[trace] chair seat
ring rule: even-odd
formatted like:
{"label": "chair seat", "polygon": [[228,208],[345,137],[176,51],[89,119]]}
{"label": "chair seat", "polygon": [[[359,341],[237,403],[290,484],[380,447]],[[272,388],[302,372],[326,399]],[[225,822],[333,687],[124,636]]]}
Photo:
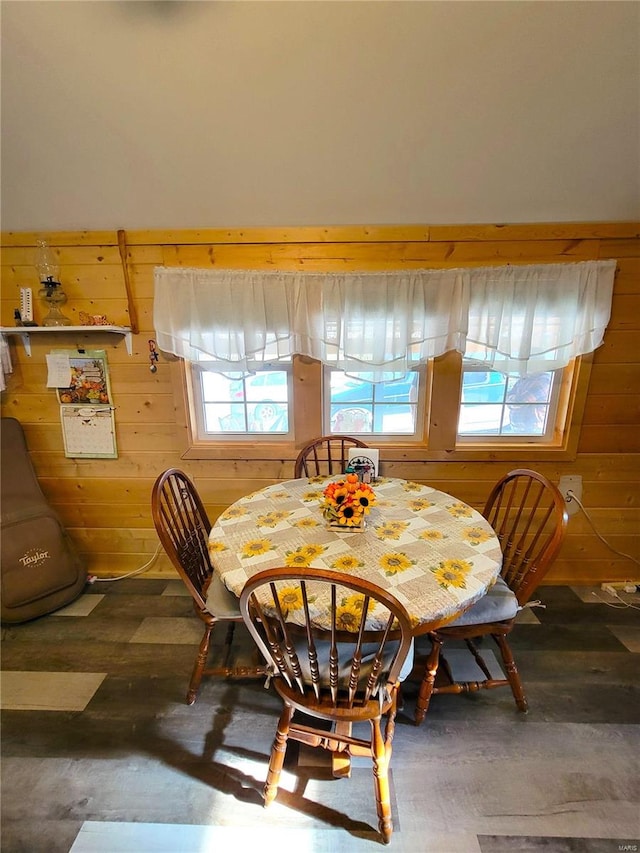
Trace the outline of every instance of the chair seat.
{"label": "chair seat", "polygon": [[517,597],[502,578],[498,577],[497,581],[485,595],[470,608],[446,627],[457,627],[469,625],[479,625],[511,619],[515,618],[519,607]]}
{"label": "chair seat", "polygon": [[239,599],[228,590],[224,585],[218,575],[214,573],[207,590],[206,603],[206,610],[218,619],[222,620],[227,619],[240,619]]}

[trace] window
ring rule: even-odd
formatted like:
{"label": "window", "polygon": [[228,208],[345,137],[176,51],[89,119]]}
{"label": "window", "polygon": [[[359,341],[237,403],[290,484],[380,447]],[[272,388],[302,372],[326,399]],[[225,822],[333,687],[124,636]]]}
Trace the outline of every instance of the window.
{"label": "window", "polygon": [[[256,368],[256,373],[245,376],[203,368],[200,363],[191,366],[191,395],[198,425],[198,437],[205,441],[240,440],[258,435],[269,438],[291,438],[293,418],[290,410],[294,402],[291,387],[292,369]],[[400,376],[388,373],[377,376],[378,382],[372,382],[373,374],[366,372],[346,375],[343,371],[324,367],[323,433],[331,434],[371,435],[383,440],[398,436],[415,441],[423,436],[419,414],[422,410],[421,378],[424,370],[416,370]]]}
{"label": "window", "polygon": [[255,374],[243,375],[207,369],[200,363],[191,366],[192,387],[199,439],[216,440],[251,438],[256,435],[285,438],[290,435],[290,370],[283,369],[283,365],[279,364],[277,369],[258,369]]}
{"label": "window", "polygon": [[[297,271],[205,270],[160,267],[155,270],[154,320],[159,348],[196,364],[188,381],[189,430],[201,445],[229,445],[240,441],[244,458],[289,458],[300,445],[320,434],[346,432],[370,437],[402,449],[402,458],[467,458],[487,447],[521,454],[524,445],[535,445],[553,453],[574,451],[578,440],[568,438],[569,426],[578,425],[586,385],[576,379],[589,373],[576,366],[601,344],[610,313],[615,260],[478,268],[330,273]],[[466,345],[468,362],[459,354]]]}
{"label": "window", "polygon": [[521,378],[516,374],[504,374],[491,370],[485,370],[463,362],[461,398],[458,422],[458,438],[462,440],[468,437],[484,436],[503,442],[525,436],[530,440],[547,441],[553,437],[555,424],[555,414],[561,387],[563,370],[551,371]]}
{"label": "window", "polygon": [[571,457],[577,442],[580,419],[579,407],[588,386],[590,359],[575,360],[569,367],[522,379],[469,364],[459,354],[451,353],[406,375],[377,383],[367,381],[372,374],[348,374],[306,358],[294,357],[290,363],[262,366],[250,375],[227,374],[185,362],[184,402],[190,414],[188,424],[190,436],[186,456],[193,458],[294,458],[300,445],[322,434],[347,434],[359,436],[372,445],[385,446],[387,455],[402,447],[402,458],[463,459],[483,458],[489,448],[494,459],[558,458],[559,452]]}
{"label": "window", "polygon": [[[421,374],[425,371],[412,370],[400,377],[391,373],[383,373],[375,377],[371,372],[351,373],[325,367],[325,399],[324,412],[325,432],[337,434],[388,436],[415,436],[419,433],[418,406]],[[374,378],[381,381],[373,382]]]}

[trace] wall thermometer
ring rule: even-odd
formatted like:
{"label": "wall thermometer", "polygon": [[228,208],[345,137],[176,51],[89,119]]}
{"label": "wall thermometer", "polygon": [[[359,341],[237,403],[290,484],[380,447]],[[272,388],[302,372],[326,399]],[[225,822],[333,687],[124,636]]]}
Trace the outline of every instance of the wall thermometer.
{"label": "wall thermometer", "polygon": [[20,289],[20,314],[23,322],[32,322],[33,320],[32,288],[24,287]]}

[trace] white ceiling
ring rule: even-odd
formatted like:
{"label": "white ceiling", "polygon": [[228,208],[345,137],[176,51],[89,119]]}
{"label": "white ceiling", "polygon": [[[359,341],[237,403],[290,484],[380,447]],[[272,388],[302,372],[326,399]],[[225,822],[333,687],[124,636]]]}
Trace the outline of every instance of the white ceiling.
{"label": "white ceiling", "polygon": [[640,2],[429,2],[349,2],[206,2],[25,2],[6,0],[1,5],[2,51],[2,230],[225,227],[270,225],[456,223],[623,220],[640,217]]}

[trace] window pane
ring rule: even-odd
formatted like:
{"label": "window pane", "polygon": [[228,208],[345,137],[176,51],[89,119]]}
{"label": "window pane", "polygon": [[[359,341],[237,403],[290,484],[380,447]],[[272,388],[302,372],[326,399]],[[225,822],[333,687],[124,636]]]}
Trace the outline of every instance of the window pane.
{"label": "window pane", "polygon": [[251,434],[256,433],[285,434],[289,433],[289,395],[288,372],[284,370],[275,371],[259,371],[255,374],[243,377],[233,378],[214,371],[198,371],[200,376],[205,432],[210,433],[232,433]]}
{"label": "window pane", "polygon": [[375,383],[365,380],[374,376],[371,372],[346,375],[343,371],[331,370],[329,374],[330,378],[329,414],[331,434],[415,434],[416,429],[419,376],[418,372],[410,372],[400,379],[395,378]]}
{"label": "window pane", "polygon": [[242,432],[246,431],[246,413],[243,405],[205,403],[204,407],[205,419],[205,428],[207,432]]}
{"label": "window pane", "polygon": [[506,376],[496,371],[481,371],[464,364],[458,432],[459,436],[487,435],[543,437],[551,425],[550,414],[554,403],[553,390],[559,387],[559,382],[554,382],[554,374],[560,377],[562,371],[553,371],[521,378],[514,374]]}
{"label": "window pane", "polygon": [[254,432],[284,433],[288,432],[288,414],[286,405],[282,405],[274,402],[266,402],[255,405],[247,405],[247,411],[249,422],[248,432]]}
{"label": "window pane", "polygon": [[549,412],[553,372],[546,373],[509,381],[509,388],[507,396],[507,406],[509,414],[510,432],[527,435],[541,435],[545,433]]}

